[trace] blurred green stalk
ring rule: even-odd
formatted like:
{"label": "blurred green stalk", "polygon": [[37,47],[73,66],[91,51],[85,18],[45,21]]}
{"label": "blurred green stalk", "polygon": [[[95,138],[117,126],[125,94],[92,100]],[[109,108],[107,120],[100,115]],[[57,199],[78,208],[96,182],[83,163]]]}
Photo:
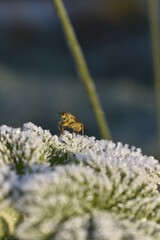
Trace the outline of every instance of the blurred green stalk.
{"label": "blurred green stalk", "polygon": [[159,16],[158,11],[159,7],[158,0],[148,0],[148,7],[149,17],[151,36],[152,46],[153,64],[154,77],[155,85],[156,104],[157,112],[157,118],[158,136],[158,149],[160,154],[160,45],[159,40],[160,42],[159,35]]}
{"label": "blurred green stalk", "polygon": [[109,129],[107,123],[105,119],[104,112],[100,103],[96,90],[94,83],[91,77],[81,49],[79,44],[72,26],[64,6],[63,2],[60,0],[53,0],[54,5],[56,9],[57,14],[60,20],[65,36],[71,52],[73,58],[82,81],[87,93],[90,102],[97,122],[102,138],[105,138],[109,140],[111,139]]}

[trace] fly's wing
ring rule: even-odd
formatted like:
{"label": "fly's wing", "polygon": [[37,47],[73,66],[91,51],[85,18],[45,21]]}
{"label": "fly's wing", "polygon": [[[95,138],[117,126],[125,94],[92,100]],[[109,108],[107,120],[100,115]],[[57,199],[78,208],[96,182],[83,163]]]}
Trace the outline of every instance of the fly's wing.
{"label": "fly's wing", "polygon": [[[80,125],[78,126],[78,133],[82,129],[82,133],[84,135],[84,129],[87,132],[87,128],[80,122],[73,115],[75,123],[78,123]],[[79,129],[79,127],[81,128]],[[72,124],[72,123],[71,123]],[[73,126],[73,125],[72,126]],[[80,126],[81,126],[81,127]]]}
{"label": "fly's wing", "polygon": [[81,123],[75,118],[74,116],[74,121],[78,123]]}
{"label": "fly's wing", "polygon": [[70,114],[69,113],[69,117],[72,122],[79,122],[74,115]]}

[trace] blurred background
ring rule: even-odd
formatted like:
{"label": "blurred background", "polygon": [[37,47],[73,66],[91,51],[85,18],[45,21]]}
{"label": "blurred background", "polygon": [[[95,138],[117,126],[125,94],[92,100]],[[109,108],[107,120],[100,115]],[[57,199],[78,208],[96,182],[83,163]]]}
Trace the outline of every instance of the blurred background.
{"label": "blurred background", "polygon": [[[58,112],[63,111],[68,111],[74,114],[88,129],[87,135],[91,136],[93,135],[100,139],[100,135],[87,97],[85,91],[76,71],[75,66],[66,43],[63,32],[51,0],[0,0],[0,125],[5,124],[14,127],[22,126],[23,123],[31,121],[45,129],[49,129],[52,134],[59,134],[57,127],[59,119]],[[152,58],[149,22],[148,17],[147,0],[65,0],[64,2],[73,25],[87,61],[90,71],[95,83],[112,135],[113,141],[119,141],[142,148],[144,154],[156,155],[158,150],[157,143],[157,137],[156,114]]]}

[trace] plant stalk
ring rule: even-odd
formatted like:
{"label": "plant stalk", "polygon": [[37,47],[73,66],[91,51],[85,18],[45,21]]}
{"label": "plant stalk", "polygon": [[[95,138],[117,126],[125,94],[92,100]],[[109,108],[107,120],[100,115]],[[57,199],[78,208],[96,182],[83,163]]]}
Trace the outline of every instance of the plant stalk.
{"label": "plant stalk", "polygon": [[158,11],[159,7],[158,0],[148,0],[148,8],[150,27],[151,37],[152,47],[153,65],[155,87],[156,105],[157,119],[158,137],[158,151],[160,154],[160,45],[159,40],[160,42],[159,33],[159,20],[158,15],[159,17]]}
{"label": "plant stalk", "polygon": [[80,46],[69,18],[64,5],[62,1],[60,0],[53,0],[54,5],[58,16],[60,20],[65,36],[70,50],[76,66],[81,79],[86,91],[93,111],[99,128],[100,133],[102,137],[102,138],[110,140],[111,138],[107,122],[105,118],[104,112],[100,103],[96,90],[94,83],[91,77],[85,61],[85,59]]}

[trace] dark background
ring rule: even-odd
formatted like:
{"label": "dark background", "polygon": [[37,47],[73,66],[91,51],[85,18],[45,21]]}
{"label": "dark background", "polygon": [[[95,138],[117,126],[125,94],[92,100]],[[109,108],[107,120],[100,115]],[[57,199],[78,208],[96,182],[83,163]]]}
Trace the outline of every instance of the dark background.
{"label": "dark background", "polygon": [[[82,48],[92,76],[94,80],[112,135],[113,141],[119,141],[142,148],[143,154],[157,155],[157,134],[155,104],[154,85],[152,65],[152,58],[150,34],[147,6],[147,0],[65,0],[64,2]],[[53,5],[51,0],[16,0],[12,1],[6,0],[0,0],[0,123],[17,127],[22,126],[23,123],[30,121],[43,128],[48,129],[54,134],[59,134],[57,127],[59,119],[58,112],[63,111],[68,111],[73,113],[87,127],[89,136],[93,135],[100,139],[99,133],[90,105],[81,81],[78,76]]]}

